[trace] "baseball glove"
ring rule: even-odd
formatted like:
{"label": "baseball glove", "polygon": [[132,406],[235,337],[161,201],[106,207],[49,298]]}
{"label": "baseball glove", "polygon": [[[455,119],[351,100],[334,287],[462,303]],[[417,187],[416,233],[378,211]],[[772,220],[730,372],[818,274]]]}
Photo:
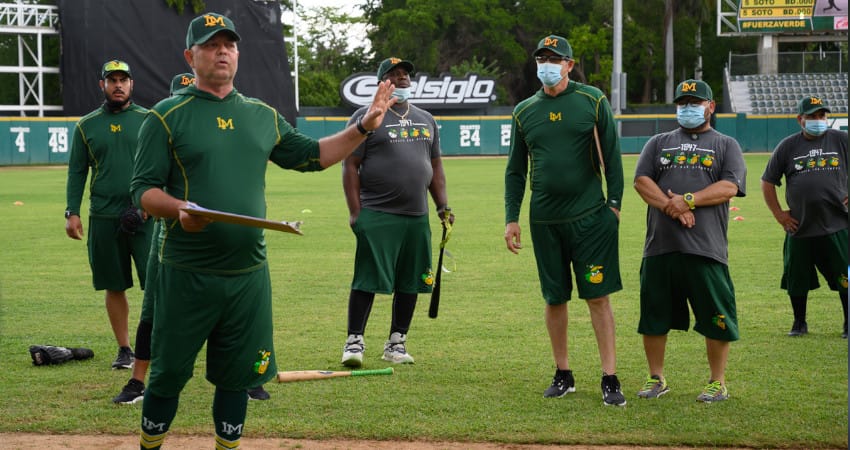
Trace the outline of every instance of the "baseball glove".
{"label": "baseball glove", "polygon": [[131,205],[120,214],[119,219],[119,229],[123,232],[132,235],[143,225],[144,221],[141,210]]}
{"label": "baseball glove", "polygon": [[35,366],[61,364],[73,359],[78,360],[91,359],[94,355],[92,350],[85,348],[70,348],[46,345],[33,345],[28,348]]}

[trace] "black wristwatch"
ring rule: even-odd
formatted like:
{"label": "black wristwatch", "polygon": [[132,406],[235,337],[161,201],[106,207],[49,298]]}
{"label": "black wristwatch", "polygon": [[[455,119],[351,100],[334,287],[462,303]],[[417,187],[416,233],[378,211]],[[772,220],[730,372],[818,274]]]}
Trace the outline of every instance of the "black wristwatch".
{"label": "black wristwatch", "polygon": [[64,215],[64,217],[67,219],[71,217],[69,216],[76,215],[78,216],[78,214],[73,212],[69,210],[65,210]]}

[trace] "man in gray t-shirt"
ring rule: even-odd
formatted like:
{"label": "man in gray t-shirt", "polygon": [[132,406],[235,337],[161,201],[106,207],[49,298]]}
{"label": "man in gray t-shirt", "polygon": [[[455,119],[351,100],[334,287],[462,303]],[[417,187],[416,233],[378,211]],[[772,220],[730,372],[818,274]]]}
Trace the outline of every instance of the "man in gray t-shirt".
{"label": "man in gray t-shirt", "polygon": [[739,339],[734,289],[728,270],[728,205],[732,197],[745,195],[746,169],[740,147],[735,140],[712,129],[708,119],[715,109],[711,88],[701,80],[686,80],[678,85],[675,99],[679,129],[653,136],[643,148],[636,167],[634,185],[641,198],[648,204],[646,240],[640,273],[641,293],[641,311],[638,332],[642,334],[650,373],[638,396],[642,398],[656,398],[670,391],[663,373],[667,335],[670,329],[687,330],[690,322],[689,305],[695,317],[694,330],[705,337],[710,373],[710,380],[696,400],[704,402],[722,401],[729,397],[725,382],[725,370],[731,341]]}
{"label": "man in gray t-shirt", "polygon": [[[798,101],[798,121],[801,131],[787,137],[777,145],[763,173],[761,186],[766,204],[786,233],[783,248],[783,273],[780,285],[789,295],[795,320],[788,336],[800,336],[808,333],[806,318],[807,293],[820,287],[816,271],[820,271],[832,291],[838,291],[843,311],[843,337],[847,338],[847,295],[848,281],[846,269],[848,261],[848,188],[848,132],[828,128],[828,115],[830,111],[825,101],[819,97],[807,96]],[[786,181],[786,202],[789,209],[782,210],[775,187],[781,186],[783,176]]]}
{"label": "man in gray t-shirt", "polygon": [[[357,241],[354,272],[348,306],[348,337],[343,349],[342,364],[349,367],[360,367],[363,363],[365,329],[376,293],[393,294],[392,320],[382,359],[394,363],[413,363],[414,359],[406,350],[407,335],[413,317],[418,294],[430,292],[435,278],[431,262],[431,234],[428,216],[428,193],[433,198],[440,220],[453,222],[454,218],[447,204],[446,181],[441,159],[438,127],[431,114],[413,105],[408,100],[410,93],[410,76],[414,69],[413,63],[397,58],[388,58],[381,62],[377,72],[378,81],[390,80],[394,84],[397,101],[389,110],[380,126],[343,162],[343,187],[350,214],[349,222]],[[367,108],[361,108],[354,113],[348,123],[358,124]]]}

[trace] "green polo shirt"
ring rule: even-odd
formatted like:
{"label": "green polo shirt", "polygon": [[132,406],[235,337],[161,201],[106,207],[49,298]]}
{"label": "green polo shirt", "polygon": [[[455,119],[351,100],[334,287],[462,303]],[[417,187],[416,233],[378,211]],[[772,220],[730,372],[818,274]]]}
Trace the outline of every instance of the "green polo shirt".
{"label": "green polo shirt", "polygon": [[[140,130],[138,156],[131,188],[134,201],[138,204],[143,193],[152,188],[161,188],[173,197],[193,202],[203,207],[233,213],[264,218],[266,214],[265,189],[265,174],[269,160],[284,168],[305,172],[321,170],[318,141],[298,132],[273,108],[261,101],[241,95],[235,89],[223,99],[190,86],[154,106]],[[159,258],[161,263],[196,272],[234,274],[257,270],[265,264],[266,253],[263,229],[215,222],[196,233],[184,232],[177,219],[166,219],[160,235]]]}
{"label": "green polo shirt", "polygon": [[129,183],[132,176],[138,133],[148,109],[131,103],[127,109],[114,113],[102,106],[81,118],[74,127],[70,153],[66,190],[67,210],[79,214],[86,181],[91,170],[89,189],[90,193],[90,217],[115,218],[130,205]]}
{"label": "green polo shirt", "polygon": [[[555,98],[546,94],[541,90],[516,106],[513,113],[511,146],[505,176],[505,201],[506,223],[518,221],[528,176],[531,190],[530,223],[565,223],[586,216],[606,204],[617,209],[621,209],[624,181],[620,148],[615,122],[608,103],[601,91],[594,87],[570,81],[567,88]],[[598,169],[599,159],[593,131],[597,126],[604,163],[607,197],[602,188],[602,179]]]}

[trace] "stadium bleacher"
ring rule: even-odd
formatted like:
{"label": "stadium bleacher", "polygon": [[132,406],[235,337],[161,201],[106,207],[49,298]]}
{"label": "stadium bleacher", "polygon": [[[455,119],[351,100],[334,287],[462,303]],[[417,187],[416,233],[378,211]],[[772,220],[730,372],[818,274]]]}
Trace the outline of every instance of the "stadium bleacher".
{"label": "stadium bleacher", "polygon": [[833,113],[848,113],[848,78],[847,73],[784,73],[778,74],[730,75],[727,84],[732,102],[732,108],[734,112],[762,115],[769,114],[796,114],[796,106],[799,99],[808,95],[818,96],[825,99]]}

